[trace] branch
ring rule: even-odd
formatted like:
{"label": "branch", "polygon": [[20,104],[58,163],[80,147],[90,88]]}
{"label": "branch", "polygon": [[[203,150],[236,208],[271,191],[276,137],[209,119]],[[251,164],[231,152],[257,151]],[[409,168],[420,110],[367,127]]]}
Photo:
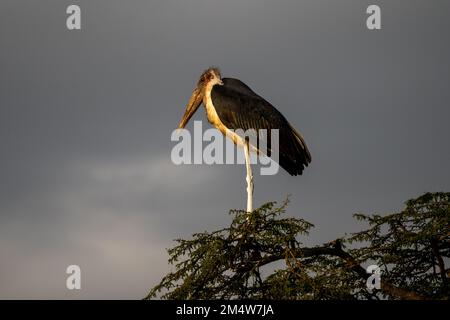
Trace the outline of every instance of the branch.
{"label": "branch", "polygon": [[436,239],[434,237],[431,241],[431,245],[432,251],[438,262],[438,264],[440,271],[441,280],[445,283],[447,282],[447,279],[445,271],[445,265],[442,257],[439,252],[438,243]]}
{"label": "branch", "polygon": [[[327,246],[307,248],[298,248],[292,249],[293,255],[297,258],[305,258],[325,255],[338,257],[345,261],[348,269],[352,271],[365,280],[370,276],[366,271],[350,254],[343,250],[338,240],[337,239],[332,247]],[[385,293],[402,299],[411,300],[426,300],[427,298],[416,293],[402,288],[397,287],[382,279],[381,282],[381,290]],[[258,267],[280,260],[285,259],[284,254],[281,252],[276,254],[268,255],[258,261],[257,266]]]}

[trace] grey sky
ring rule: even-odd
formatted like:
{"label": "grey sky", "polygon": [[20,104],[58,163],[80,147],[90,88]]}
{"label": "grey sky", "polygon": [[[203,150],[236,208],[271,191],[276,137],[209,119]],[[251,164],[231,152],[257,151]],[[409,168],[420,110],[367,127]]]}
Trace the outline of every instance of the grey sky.
{"label": "grey sky", "polygon": [[[220,66],[223,76],[239,78],[272,103],[303,133],[312,153],[313,161],[302,177],[291,177],[282,170],[277,176],[255,176],[255,206],[271,200],[281,201],[291,193],[290,215],[304,218],[316,225],[307,244],[318,244],[362,228],[350,215],[357,211],[382,213],[400,209],[403,201],[427,191],[450,190],[449,149],[450,89],[449,1],[334,1],[240,0],[224,1],[198,0],[124,1],[34,1],[2,0],[0,9],[0,298],[141,298],[168,270],[165,248],[172,246],[172,239],[225,226],[230,220],[228,209],[245,207],[245,166],[174,166],[170,159],[170,135],[180,119],[189,96],[201,72],[210,65]],[[76,263],[82,268],[82,290],[76,293],[65,288],[65,267]],[[382,9],[382,31],[368,31],[365,27],[366,9],[369,4],[379,4]],[[82,31],[68,31],[65,26],[66,7],[73,3],[80,5],[82,12]],[[202,108],[193,119],[204,121],[204,127],[208,126]]]}

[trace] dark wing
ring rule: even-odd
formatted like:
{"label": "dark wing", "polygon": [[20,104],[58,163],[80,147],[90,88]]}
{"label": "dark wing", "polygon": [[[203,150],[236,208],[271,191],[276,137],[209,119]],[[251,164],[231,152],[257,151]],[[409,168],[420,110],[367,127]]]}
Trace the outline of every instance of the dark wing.
{"label": "dark wing", "polygon": [[[311,156],[304,140],[300,133],[295,130],[281,113],[267,101],[252,91],[249,87],[239,80],[228,78],[222,78],[224,85],[215,85],[212,90],[211,96],[213,104],[220,119],[225,126],[230,129],[254,130],[265,129],[269,131],[273,129],[279,129],[279,163],[290,175],[297,175],[301,174],[303,170],[311,161]],[[270,141],[268,141],[268,150],[271,150]]]}

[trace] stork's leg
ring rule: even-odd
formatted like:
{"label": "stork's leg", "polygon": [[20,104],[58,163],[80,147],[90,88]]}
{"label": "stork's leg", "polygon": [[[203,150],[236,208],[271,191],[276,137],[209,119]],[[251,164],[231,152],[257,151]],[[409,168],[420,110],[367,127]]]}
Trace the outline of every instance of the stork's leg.
{"label": "stork's leg", "polygon": [[250,212],[249,213],[253,211],[253,178],[250,160],[250,149],[249,142],[247,139],[245,142],[244,148],[246,167],[247,177],[246,175],[247,187],[247,212]]}

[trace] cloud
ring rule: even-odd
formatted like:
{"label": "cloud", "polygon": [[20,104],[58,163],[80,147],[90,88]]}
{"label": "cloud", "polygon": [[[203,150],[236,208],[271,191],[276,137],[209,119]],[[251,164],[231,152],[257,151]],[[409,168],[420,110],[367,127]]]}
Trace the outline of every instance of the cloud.
{"label": "cloud", "polygon": [[[171,246],[175,234],[168,232],[163,218],[165,214],[150,204],[163,194],[171,194],[176,198],[183,194],[195,192],[196,187],[218,176],[189,170],[177,170],[166,157],[152,158],[147,156],[146,159],[133,159],[103,163],[76,163],[72,166],[67,165],[60,177],[68,182],[64,189],[52,190],[51,186],[37,198],[28,202],[29,207],[22,207],[28,214],[18,214],[19,219],[12,219],[0,225],[0,255],[2,259],[0,270],[0,298],[142,298],[148,289],[157,282],[167,269],[165,248]],[[82,270],[82,289],[79,293],[65,289],[65,268],[71,264],[79,264]],[[189,181],[189,189],[176,181]],[[45,207],[39,207],[37,203],[47,203]]]}

